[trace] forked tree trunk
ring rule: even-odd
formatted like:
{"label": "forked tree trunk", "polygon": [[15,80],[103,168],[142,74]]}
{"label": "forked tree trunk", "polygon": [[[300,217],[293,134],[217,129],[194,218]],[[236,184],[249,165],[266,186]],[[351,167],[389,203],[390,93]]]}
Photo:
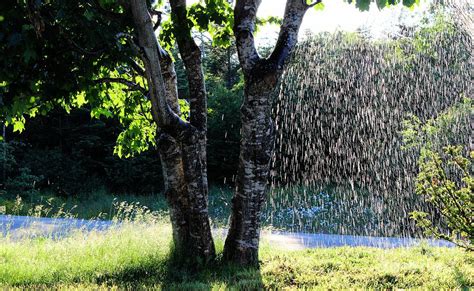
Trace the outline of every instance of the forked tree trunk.
{"label": "forked tree trunk", "polygon": [[[140,56],[144,65],[152,108],[152,116],[159,128],[158,145],[162,162],[166,191],[166,197],[169,204],[176,254],[186,260],[206,262],[212,260],[215,256],[215,250],[211,232],[207,206],[207,181],[205,141],[207,104],[199,50],[191,51],[194,47],[178,38],[181,53],[187,65],[186,71],[190,85],[190,92],[193,96],[190,100],[191,111],[190,122],[186,122],[179,117],[179,108],[175,70],[172,60],[161,48],[157,40],[146,1],[142,0],[131,0],[130,5],[133,16],[137,33]],[[171,1],[173,11],[183,9],[186,17],[185,1],[179,0]],[[182,30],[190,36],[190,28],[181,26]],[[202,74],[196,75],[199,69]]]}
{"label": "forked tree trunk", "polygon": [[275,48],[268,59],[261,59],[256,50],[253,36],[253,32],[255,28],[256,16],[261,0],[237,0],[234,12],[234,32],[239,58],[245,76],[245,98],[241,110],[242,131],[237,188],[233,200],[230,228],[224,249],[224,260],[242,265],[258,265],[258,255],[261,214],[261,207],[265,200],[265,195],[269,174],[270,157],[273,151],[273,122],[271,116],[271,108],[272,98],[280,78],[286,60],[289,56],[297,41],[299,27],[308,8],[317,4],[320,0],[307,5],[307,0],[287,0],[283,21]]}
{"label": "forked tree trunk", "polygon": [[[160,137],[161,153],[167,188],[167,198],[170,204],[174,238],[179,249],[191,258],[202,258],[207,261],[213,258],[215,254],[208,216],[207,203],[207,177],[205,144],[207,108],[206,95],[200,52],[191,35],[191,29],[187,14],[185,0],[171,0],[172,17],[177,43],[186,68],[191,96],[190,101],[191,116],[189,123],[179,119],[179,107],[173,109],[173,104],[177,103],[176,78],[172,80],[166,73],[169,66],[162,72],[160,56],[161,50],[156,38],[148,8],[145,0],[131,0],[130,4],[138,36],[142,60],[144,64],[152,107],[153,118],[162,132]],[[303,17],[307,9],[318,2],[308,5],[306,0],[288,0],[277,44],[269,59],[261,60],[255,48],[253,35],[258,7],[262,0],[237,0],[234,13],[234,32],[236,37],[239,60],[245,75],[245,99],[242,109],[242,134],[238,181],[238,186],[233,202],[231,224],[224,251],[224,259],[243,265],[253,265],[258,263],[258,253],[261,207],[264,201],[273,143],[273,123],[271,119],[271,98],[281,74],[284,63],[296,43],[298,31]]]}

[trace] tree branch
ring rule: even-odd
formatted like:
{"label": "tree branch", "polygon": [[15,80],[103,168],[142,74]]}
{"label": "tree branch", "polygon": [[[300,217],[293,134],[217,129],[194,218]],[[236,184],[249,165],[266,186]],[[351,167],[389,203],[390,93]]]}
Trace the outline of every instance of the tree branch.
{"label": "tree branch", "polygon": [[186,68],[186,72],[190,93],[189,103],[190,101],[190,123],[197,128],[204,131],[207,127],[207,96],[203,74],[201,53],[200,49],[195,42],[191,34],[191,28],[187,17],[186,0],[170,0],[174,32],[180,53]]}
{"label": "tree branch", "polygon": [[309,8],[321,2],[321,0],[317,0],[311,4],[307,4],[305,0],[287,0],[283,21],[280,28],[280,31],[277,43],[269,59],[274,62],[279,70],[281,70],[286,60],[297,43],[298,36],[298,32],[306,12]]}
{"label": "tree branch", "polygon": [[[163,49],[161,47],[157,41],[157,48],[159,55],[159,59],[162,71],[162,75],[164,82],[166,95],[166,99],[170,108],[175,114],[180,115],[180,109],[178,100],[177,87],[177,76],[175,71],[174,64],[172,60],[170,55]],[[125,33],[121,33],[117,35],[118,38],[123,37],[127,40],[133,51],[135,55],[143,60],[145,57],[143,50],[135,42],[135,41],[131,35]],[[131,63],[130,64],[135,71],[141,75],[145,77],[145,70],[137,63],[132,59],[130,59]]]}
{"label": "tree branch", "polygon": [[157,38],[153,29],[153,25],[150,14],[147,7],[146,1],[142,0],[130,0],[130,6],[138,37],[138,41],[141,51],[141,57],[144,64],[146,73],[152,107],[152,115],[156,123],[166,132],[175,137],[183,135],[186,131],[190,130],[189,124],[184,121],[172,110],[168,104],[165,83],[163,79],[160,61],[160,53]]}
{"label": "tree branch", "polygon": [[149,12],[151,16],[157,16],[157,20],[154,25],[153,28],[153,30],[157,30],[161,24],[162,18],[162,12],[157,10],[151,9]]}
{"label": "tree branch", "polygon": [[145,77],[145,72],[144,68],[134,60],[135,59],[129,58],[129,62],[128,62],[134,71],[141,76]]}
{"label": "tree branch", "polygon": [[160,60],[160,64],[162,68],[162,75],[164,80],[166,91],[166,99],[171,109],[175,114],[180,115],[181,111],[180,110],[178,94],[177,83],[177,75],[175,69],[174,64],[170,55],[163,49],[159,46]]}
{"label": "tree branch", "polygon": [[233,29],[236,40],[236,44],[240,62],[245,73],[251,72],[253,66],[261,59],[255,47],[254,37],[253,35],[255,27],[257,10],[262,0],[237,0],[234,11],[234,25]]}

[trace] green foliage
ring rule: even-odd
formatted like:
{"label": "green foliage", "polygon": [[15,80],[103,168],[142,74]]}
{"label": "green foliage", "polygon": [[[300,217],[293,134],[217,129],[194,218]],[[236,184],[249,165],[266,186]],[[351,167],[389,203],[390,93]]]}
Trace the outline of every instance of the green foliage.
{"label": "green foliage", "polygon": [[[120,5],[120,1],[112,0],[88,1],[62,1],[4,1],[0,4],[1,18],[0,49],[2,53],[0,60],[0,120],[18,132],[24,131],[27,120],[40,115],[46,115],[54,108],[62,108],[69,113],[73,108],[90,107],[92,117],[117,117],[122,124],[124,129],[117,141],[116,153],[122,157],[130,157],[155,146],[154,141],[155,127],[149,115],[149,101],[139,92],[131,92],[126,86],[115,84],[100,84],[99,79],[108,78],[123,78],[145,88],[145,82],[136,76],[132,64],[138,60],[128,42],[133,32],[132,18]],[[190,27],[211,37],[213,46],[229,47],[231,43],[233,20],[233,10],[230,2],[226,0],[203,0],[186,7]],[[163,22],[160,37],[163,46],[172,49],[176,35],[181,30],[173,24],[173,16]],[[259,19],[259,24],[272,23],[280,23],[281,19],[270,17],[266,19]],[[162,7],[164,1],[146,1],[151,6]],[[363,8],[367,1],[358,1],[358,7]],[[321,10],[324,4],[318,4],[314,7]],[[403,1],[406,6],[414,1]]]}
{"label": "green foliage", "polygon": [[403,1],[397,0],[345,0],[349,3],[351,3],[355,2],[355,5],[359,10],[364,11],[368,11],[370,8],[371,4],[375,2],[379,10],[389,6],[394,5],[398,5],[401,1],[403,5],[407,7],[412,7],[416,4],[417,6],[420,2],[420,0],[401,0]]}
{"label": "green foliage", "polygon": [[324,6],[325,7],[323,2],[321,2],[317,4],[314,6],[315,11],[316,10],[317,11],[324,10]]}
{"label": "green foliage", "polygon": [[93,118],[116,117],[123,126],[124,130],[118,139],[116,153],[123,157],[144,151],[153,146],[156,127],[151,120],[149,100],[144,97],[141,91],[130,90],[126,85],[110,82],[111,79],[123,79],[145,88],[145,82],[133,69],[136,59],[125,37],[134,29],[130,19],[116,1],[85,1],[22,2],[1,2],[0,11],[5,11],[8,16],[1,24],[0,41],[0,48],[3,53],[0,59],[0,78],[2,82],[0,86],[0,119],[7,125],[12,125],[14,131],[23,132],[27,120],[38,115],[46,115],[54,108],[63,108],[68,114],[75,108],[88,107]]}
{"label": "green foliage", "polygon": [[17,162],[14,155],[13,154],[14,149],[12,144],[8,143],[5,141],[0,141],[0,163],[1,167],[0,170],[2,174],[0,177],[0,184],[4,184],[5,182],[3,179],[5,178],[7,173],[11,172],[12,170],[18,166]]}
{"label": "green foliage", "polygon": [[156,146],[156,142],[155,138],[156,132],[156,125],[148,120],[143,118],[139,118],[130,122],[127,128],[118,135],[117,142],[114,151],[120,158],[124,157],[128,158],[138,153],[148,150],[150,145]]}
{"label": "green foliage", "polygon": [[[229,1],[223,0],[205,0],[203,1],[199,1],[187,7],[187,14],[189,21],[188,25],[202,33],[208,33],[212,41],[213,45],[224,47],[228,47],[231,43],[233,20],[233,10]],[[173,27],[173,16],[167,20],[163,22],[160,34],[160,39],[166,49],[172,50],[176,35],[180,33],[180,27]]]}
{"label": "green foliage", "polygon": [[[39,117],[29,121],[29,125],[21,135],[14,133],[7,129],[6,155],[5,172],[0,166],[0,184],[4,184],[3,177],[13,179],[20,175],[20,167],[31,169],[31,175],[44,176],[36,185],[36,189],[65,196],[82,196],[95,191],[99,188],[104,188],[117,194],[130,193],[141,194],[145,193],[150,194],[161,191],[161,170],[157,151],[152,149],[135,157],[120,159],[112,153],[117,146],[116,138],[124,129],[118,120],[111,118],[91,119],[89,110],[85,108],[79,110],[74,109],[68,114],[61,110],[55,110],[46,117]],[[0,142],[0,162],[4,159],[2,153],[3,147]],[[7,191],[9,197],[22,193]]]}
{"label": "green foliage", "polygon": [[423,122],[420,118],[413,114],[409,114],[403,122],[403,129],[402,133],[404,149],[423,148],[441,150],[445,145],[456,143],[466,143],[469,141],[466,138],[469,131],[469,121],[474,105],[474,101],[469,98],[464,98],[459,102],[454,104],[436,117]]}
{"label": "green foliage", "polygon": [[438,223],[434,224],[433,219],[428,213],[421,211],[412,212],[411,217],[417,221],[418,225],[424,229],[427,234],[433,236],[451,241],[456,244],[469,250],[474,250],[474,182],[472,161],[474,157],[474,152],[467,152],[469,145],[452,146],[449,141],[456,137],[459,133],[451,131],[453,127],[461,128],[464,120],[464,128],[469,129],[470,114],[474,111],[473,101],[466,98],[463,102],[450,108],[436,118],[428,120],[425,124],[418,118],[413,116],[404,122],[405,130],[402,132],[406,149],[415,148],[419,150],[419,171],[416,182],[416,193],[423,196],[442,216],[446,227],[440,227]]}
{"label": "green foliage", "polygon": [[38,192],[36,188],[36,184],[44,178],[41,176],[32,175],[30,168],[19,168],[19,175],[13,178],[8,178],[5,183],[5,189],[10,192],[16,195],[22,194],[32,196],[37,194]]}
{"label": "green foliage", "polygon": [[[15,196],[19,195],[28,196],[33,196],[38,194],[37,188],[37,183],[43,179],[43,176],[33,174],[28,166],[24,164],[18,163],[14,154],[15,150],[20,144],[14,143],[0,142],[0,164],[2,167],[0,170],[1,174],[0,179],[0,188],[5,189],[6,193]],[[11,175],[11,173],[15,173],[15,175]]]}
{"label": "green foliage", "polygon": [[204,31],[209,33],[215,45],[222,46],[229,46],[231,43],[233,20],[233,10],[231,4],[226,0],[205,0],[192,5],[188,8],[188,16],[193,23],[200,31]]}
{"label": "green foliage", "polygon": [[1,22],[0,47],[2,54],[0,61],[0,79],[3,85],[0,87],[1,101],[0,119],[13,124],[16,130],[22,131],[25,115],[33,117],[37,114],[45,114],[56,106],[67,108],[74,105],[81,106],[85,100],[76,99],[91,85],[94,76],[104,67],[112,67],[126,59],[131,53],[118,45],[115,38],[118,33],[128,31],[129,24],[120,20],[111,20],[98,13],[101,9],[87,1],[72,2],[68,1],[41,2],[3,1],[0,5],[0,11],[4,12],[5,19]]}
{"label": "green foliage", "polygon": [[221,80],[208,78],[207,82],[209,86],[213,90],[209,90],[209,102],[208,123],[208,166],[210,176],[216,181],[221,182],[223,181],[232,183],[232,179],[236,174],[239,152],[240,130],[241,125],[240,118],[240,108],[243,95],[243,84],[239,83],[230,89],[226,88]]}
{"label": "green foliage", "polygon": [[[411,214],[413,219],[423,228],[427,234],[433,236],[451,241],[460,246],[469,250],[474,251],[474,178],[472,172],[472,163],[474,152],[472,152],[468,158],[462,155],[462,146],[446,146],[444,158],[436,152],[427,149],[423,149],[420,155],[420,173],[418,174],[416,190],[417,194],[427,196],[428,201],[434,205],[445,219],[450,233],[446,234],[441,230],[433,226],[432,221],[428,218],[428,213],[418,211]],[[457,172],[455,176],[450,172]]]}

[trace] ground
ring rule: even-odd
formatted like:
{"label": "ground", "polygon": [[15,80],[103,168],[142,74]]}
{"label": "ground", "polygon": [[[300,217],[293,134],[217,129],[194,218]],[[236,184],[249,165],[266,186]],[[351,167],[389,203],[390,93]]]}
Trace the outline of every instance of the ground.
{"label": "ground", "polygon": [[[17,287],[21,289],[28,287],[33,289],[51,287],[62,289],[138,288],[142,287],[159,289],[206,290],[243,289],[248,290],[264,288],[281,289],[404,288],[439,289],[474,288],[474,255],[457,248],[436,248],[423,246],[385,250],[381,249],[361,247],[345,247],[312,249],[293,251],[271,246],[264,241],[260,252],[261,264],[260,269],[245,269],[224,265],[218,262],[199,271],[194,268],[181,268],[172,260],[170,226],[163,217],[146,224],[135,222],[126,222],[122,227],[104,232],[83,233],[79,231],[70,237],[59,240],[46,238],[15,241],[7,237],[0,239],[0,288]],[[222,241],[218,238],[216,242],[219,254],[222,250]]]}

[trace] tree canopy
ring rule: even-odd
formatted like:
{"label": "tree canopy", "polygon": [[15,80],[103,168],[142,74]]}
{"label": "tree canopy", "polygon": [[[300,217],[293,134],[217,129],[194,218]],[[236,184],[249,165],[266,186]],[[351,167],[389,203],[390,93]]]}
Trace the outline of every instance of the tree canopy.
{"label": "tree canopy", "polygon": [[[116,152],[121,156],[129,156],[134,152],[140,152],[153,145],[155,128],[150,121],[149,101],[146,97],[146,85],[141,75],[143,69],[139,63],[133,45],[135,41],[133,25],[129,11],[124,10],[121,1],[111,0],[89,0],[73,1],[59,0],[55,1],[3,1],[0,5],[0,49],[2,53],[0,60],[0,119],[20,132],[24,129],[26,117],[34,117],[39,114],[46,115],[53,107],[61,107],[69,112],[73,107],[90,106],[92,118],[117,116],[127,130],[120,135]],[[231,44],[233,17],[232,1],[220,0],[206,0],[197,2],[187,7],[188,25],[212,40],[213,45],[227,46]],[[161,22],[160,41],[165,48],[171,49],[181,30],[176,23],[176,18],[172,15]],[[373,1],[379,8],[400,3],[400,1],[381,1],[359,0],[354,3],[360,10],[367,10]],[[147,2],[158,23],[163,13],[169,14],[163,1]],[[281,22],[281,19],[271,17],[266,19],[259,19],[258,24]],[[420,2],[413,0],[403,0],[404,5],[411,6]],[[314,8],[318,9],[324,8],[318,0]]]}

